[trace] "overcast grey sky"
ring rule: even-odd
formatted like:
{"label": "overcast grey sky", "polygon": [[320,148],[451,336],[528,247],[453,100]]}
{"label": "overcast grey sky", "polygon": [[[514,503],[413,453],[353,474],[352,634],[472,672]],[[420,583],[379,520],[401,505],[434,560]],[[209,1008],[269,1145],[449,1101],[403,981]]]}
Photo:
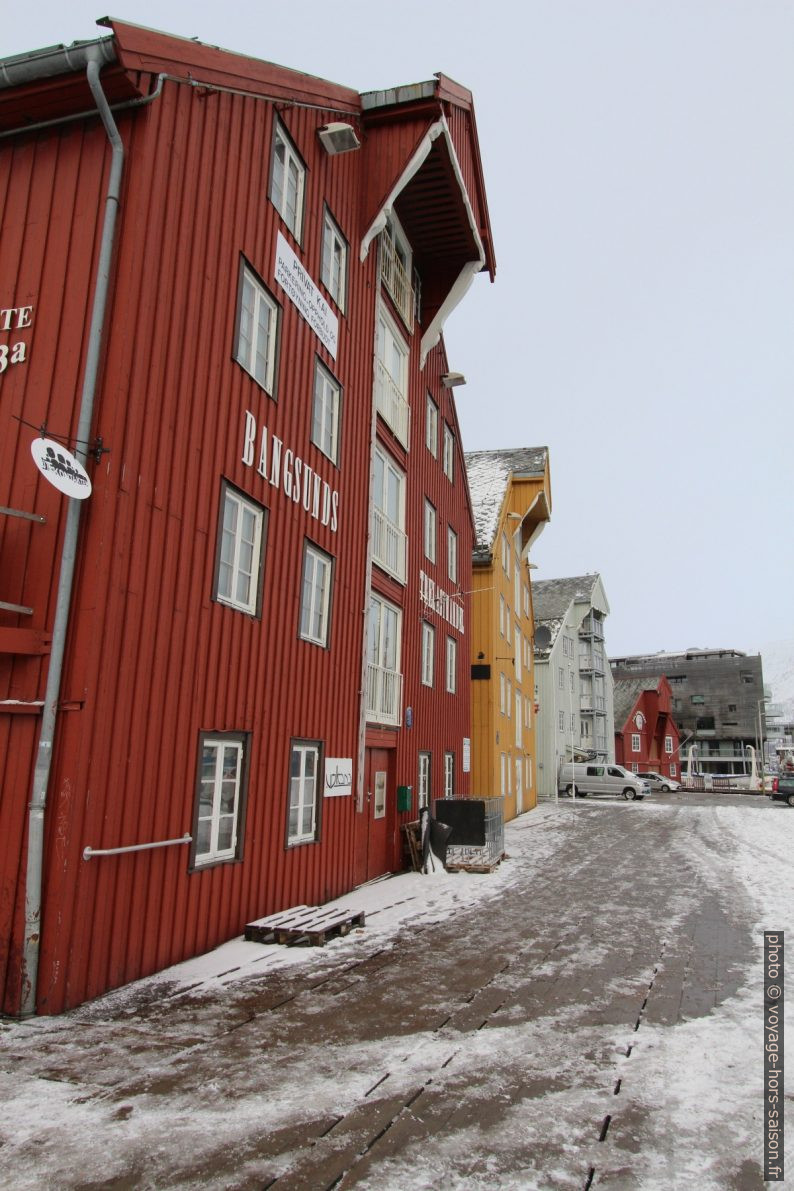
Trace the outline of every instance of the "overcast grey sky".
{"label": "overcast grey sky", "polygon": [[[523,0],[517,4],[404,0],[397,8],[362,2],[234,3],[137,0],[115,16],[304,70],[362,90],[418,81],[442,71],[473,90],[497,259],[496,284],[480,276],[446,327],[450,366],[467,376],[467,387],[456,390],[465,449],[549,445],[553,491],[553,519],[534,549],[539,579],[600,571],[611,607],[606,643],[611,654],[700,646],[756,649],[766,641],[791,638],[794,580],[792,461],[794,457],[794,0]],[[36,0],[4,22],[1,56],[100,35],[95,0]]]}

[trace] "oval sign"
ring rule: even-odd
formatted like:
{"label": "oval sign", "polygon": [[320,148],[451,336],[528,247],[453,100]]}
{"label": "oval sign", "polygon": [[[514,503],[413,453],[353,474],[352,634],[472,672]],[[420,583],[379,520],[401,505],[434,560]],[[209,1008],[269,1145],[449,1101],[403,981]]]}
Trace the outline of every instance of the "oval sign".
{"label": "oval sign", "polygon": [[65,448],[58,442],[45,438],[37,438],[31,444],[31,454],[37,467],[47,480],[63,493],[76,499],[85,499],[91,495],[91,480],[81,463]]}

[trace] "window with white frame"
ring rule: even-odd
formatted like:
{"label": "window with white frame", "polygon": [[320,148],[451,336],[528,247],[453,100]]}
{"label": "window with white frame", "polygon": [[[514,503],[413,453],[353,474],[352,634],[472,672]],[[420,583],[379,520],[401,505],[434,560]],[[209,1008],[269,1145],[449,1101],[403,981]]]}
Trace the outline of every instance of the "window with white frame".
{"label": "window with white frame", "polygon": [[641,743],[640,734],[633,733],[631,737],[631,750],[636,753],[640,752],[641,747]]}
{"label": "window with white frame", "polygon": [[664,739],[664,745],[666,754],[672,755],[673,751],[673,743],[672,736],[667,735]]}
{"label": "window with white frame", "polygon": [[407,327],[412,328],[415,307],[412,283],[413,274],[411,249],[407,238],[396,216],[392,213],[388,218],[380,240],[380,254],[381,276],[388,292]]}
{"label": "window with white frame", "polygon": [[524,615],[529,618],[530,615],[530,594],[528,586],[524,585],[523,588],[523,603]]}
{"label": "window with white frame", "polygon": [[426,414],[425,437],[426,446],[435,459],[438,457],[438,428],[439,412],[438,407],[429,392],[426,394]]}
{"label": "window with white frame", "polygon": [[401,582],[405,583],[407,575],[407,536],[405,532],[405,505],[406,477],[390,455],[378,444],[374,449],[373,470],[373,525],[372,530],[373,560]]}
{"label": "window with white frame", "polygon": [[560,690],[564,689],[564,670],[562,666],[558,666],[558,686]]}
{"label": "window with white frame", "polygon": [[446,637],[446,691],[449,693],[456,693],[457,687],[457,644],[454,638]]}
{"label": "window with white frame", "polygon": [[532,788],[533,780],[532,757],[526,757],[525,760],[526,787],[528,790]]}
{"label": "window with white frame", "polygon": [[575,713],[570,713],[570,717],[569,728],[570,732],[573,733],[575,729],[575,721],[576,723]]}
{"label": "window with white frame", "polygon": [[315,359],[312,428],[311,441],[334,463],[338,463],[339,425],[341,397],[341,386],[320,360]]}
{"label": "window with white frame", "polygon": [[507,793],[508,756],[504,752],[500,754],[500,764],[501,794],[503,798]]}
{"label": "window with white frame", "polygon": [[372,721],[399,726],[401,719],[402,675],[400,671],[401,635],[401,611],[393,605],[373,594],[371,598],[367,632],[367,715]]}
{"label": "window with white frame", "polygon": [[444,796],[446,800],[454,797],[454,753],[449,751],[444,753]]}
{"label": "window with white frame", "polygon": [[447,526],[447,575],[451,582],[456,583],[458,578],[458,536],[451,526]]}
{"label": "window with white frame", "polygon": [[671,762],[669,767],[670,771],[670,777],[676,777],[677,771],[677,766],[675,762]]}
{"label": "window with white frame", "polygon": [[418,810],[429,806],[430,798],[431,766],[431,752],[420,751],[418,755],[418,781],[417,785],[418,795]]}
{"label": "window with white frame", "polygon": [[522,694],[516,689],[515,696],[515,746],[520,749],[522,744]]}
{"label": "window with white frame", "polygon": [[448,425],[445,422],[443,430],[443,469],[444,473],[451,482],[454,478],[454,437]]}
{"label": "window with white frame", "polygon": [[501,541],[502,565],[505,574],[510,575],[510,556],[511,558],[509,540],[506,533],[502,532]]}
{"label": "window with white frame", "polygon": [[574,674],[573,670],[569,670],[569,678],[570,692],[574,693],[575,689],[575,685]]}
{"label": "window with white frame", "polygon": [[424,553],[426,558],[435,564],[436,558],[436,509],[430,501],[425,498],[424,509]]}
{"label": "window with white frame", "polygon": [[191,866],[198,867],[224,861],[241,859],[242,851],[242,818],[247,777],[247,756],[248,738],[246,734],[226,733],[201,733],[199,748],[197,791],[191,852]]}
{"label": "window with white frame", "polygon": [[632,772],[636,774],[639,770],[639,766],[637,762],[632,762],[631,767]]}
{"label": "window with white frame", "polygon": [[238,291],[238,303],[235,336],[235,359],[257,382],[269,395],[274,396],[276,387],[276,372],[280,308],[261,280],[242,259]]}
{"label": "window with white frame", "polygon": [[506,681],[506,712],[507,718],[512,718],[513,687],[508,677]]}
{"label": "window with white frame", "polygon": [[280,121],[275,121],[270,190],[270,199],[296,240],[300,240],[302,228],[306,168],[292,141]]}
{"label": "window with white frame", "polygon": [[221,508],[218,555],[213,596],[217,601],[249,614],[259,616],[261,605],[266,510],[223,480],[221,494]]}
{"label": "window with white frame", "polygon": [[515,644],[514,653],[515,675],[516,681],[520,683],[522,680],[523,644],[523,640],[521,632],[517,621],[515,625]]}
{"label": "window with white frame", "polygon": [[422,643],[421,666],[421,681],[423,685],[432,687],[434,682],[435,631],[433,626],[422,620],[422,630],[421,639]]}
{"label": "window with white frame", "polygon": [[501,671],[499,676],[500,680],[500,713],[504,715],[506,712],[506,677]]}
{"label": "window with white frame", "polygon": [[559,731],[564,732],[565,728],[565,714],[563,710],[558,710],[558,727]]}
{"label": "window with white frame", "polygon": [[505,637],[507,642],[511,643],[511,634],[512,620],[510,606],[506,604],[505,617]]}
{"label": "window with white frame", "polygon": [[378,312],[375,389],[377,410],[406,450],[409,444],[410,412],[408,401],[408,372],[409,350],[394,321],[383,305]]}
{"label": "window with white frame", "polygon": [[500,636],[505,637],[505,607],[506,607],[504,598],[500,593],[499,600],[499,628]]}
{"label": "window with white frame", "polygon": [[321,271],[321,280],[339,309],[344,313],[346,301],[347,269],[348,244],[327,208],[324,213]]}
{"label": "window with white frame", "polygon": [[288,815],[288,844],[292,845],[314,841],[318,836],[321,742],[306,740],[293,740],[291,745]]}
{"label": "window with white frame", "polygon": [[299,634],[302,639],[323,646],[328,646],[333,565],[333,559],[307,540],[304,547],[303,572],[301,591],[300,630]]}

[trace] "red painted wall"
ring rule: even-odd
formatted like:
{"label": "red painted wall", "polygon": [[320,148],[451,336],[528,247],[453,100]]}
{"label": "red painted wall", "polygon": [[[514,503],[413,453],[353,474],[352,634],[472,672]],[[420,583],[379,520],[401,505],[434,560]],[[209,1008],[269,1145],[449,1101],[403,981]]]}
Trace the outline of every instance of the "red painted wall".
{"label": "red painted wall", "polygon": [[[624,724],[615,730],[615,761],[629,769],[636,765],[639,771],[649,770],[670,777],[680,779],[681,770],[678,728],[672,716],[672,697],[670,685],[665,677],[660,677],[657,690],[647,690],[640,692]],[[632,735],[640,735],[640,750],[636,753],[632,748]],[[672,742],[672,752],[668,753],[665,748],[665,737],[670,737]],[[639,712],[643,718],[643,726],[638,729],[635,718]],[[671,764],[675,771],[671,774]]]}
{"label": "red painted wall", "polygon": [[[126,152],[109,314],[93,425],[109,451],[89,466],[94,488],[84,506],[47,812],[39,1012],[55,1012],[239,935],[245,922],[293,903],[326,901],[354,885],[355,797],[324,799],[318,842],[286,848],[289,749],[293,737],[321,739],[327,756],[353,758],[357,783],[366,574],[377,246],[360,262],[367,153],[326,156],[315,131],[356,95],[328,84],[328,108],[284,107],[280,117],[308,168],[302,241],[295,241],[267,198],[275,105],[258,97],[204,90],[165,80],[161,96],[146,107],[116,113]],[[0,343],[25,343],[25,358],[0,375],[0,504],[44,516],[44,525],[0,515],[0,600],[32,606],[32,616],[0,613],[0,772],[4,831],[0,837],[0,982],[4,1012],[19,1009],[27,815],[66,500],[39,476],[28,456],[35,426],[68,437],[76,425],[109,153],[103,128],[95,118],[2,141],[0,259],[4,308],[31,307],[30,324]],[[439,508],[438,578],[445,590],[446,523],[459,532],[460,587],[467,592],[472,530],[452,396],[439,383],[447,364],[441,344],[420,370],[417,331],[411,357],[412,438],[408,454],[409,579],[399,596],[403,610],[404,706],[414,707],[414,728],[395,732],[397,782],[416,786],[417,749],[455,750],[459,791],[468,789],[460,757],[470,718],[465,640],[458,641],[459,695],[428,696],[419,686],[419,580],[424,492]],[[83,860],[83,848],[101,849],[180,837],[192,830],[199,742],[202,731],[250,733],[250,768],[242,861],[189,871],[186,846]],[[269,510],[261,620],[212,600],[221,487],[226,479]],[[279,229],[319,286],[324,203],[349,242],[349,292],[335,361],[272,277]],[[240,255],[256,270],[282,307],[277,392],[269,397],[233,358]],[[338,496],[338,525],[325,525],[256,468],[262,428],[303,459]],[[298,639],[302,551],[306,537],[334,557],[331,639],[326,650]],[[336,466],[310,443],[313,366],[318,354],[343,385],[341,452]],[[424,401],[429,386],[456,435],[455,484],[424,451]],[[184,46],[141,30],[127,34],[123,57],[146,70],[165,67]],[[322,104],[317,82],[274,67],[273,85]],[[243,457],[246,417],[256,421],[256,454],[250,466]],[[238,69],[230,56],[207,50],[213,71]],[[392,817],[392,865],[399,864],[398,819]]]}

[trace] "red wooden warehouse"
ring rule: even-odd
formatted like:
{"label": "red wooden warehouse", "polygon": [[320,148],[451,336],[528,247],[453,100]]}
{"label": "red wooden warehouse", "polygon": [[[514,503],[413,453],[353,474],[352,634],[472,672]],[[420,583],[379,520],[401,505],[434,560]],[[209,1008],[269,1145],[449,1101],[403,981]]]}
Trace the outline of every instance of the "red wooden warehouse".
{"label": "red wooden warehouse", "polygon": [[655,772],[666,778],[677,779],[680,775],[680,748],[679,731],[672,714],[672,693],[669,681],[663,676],[643,679],[625,678],[614,681],[615,760],[634,772]]}
{"label": "red wooden warehouse", "polygon": [[442,327],[476,273],[495,269],[471,94],[443,76],[412,87],[367,94],[195,42],[112,21],[106,37],[3,61],[0,106],[2,216],[0,322],[0,986],[4,1013],[56,1012],[237,936],[245,922],[295,904],[323,902],[401,864],[399,827],[430,797],[468,794],[468,592],[473,527]]}

